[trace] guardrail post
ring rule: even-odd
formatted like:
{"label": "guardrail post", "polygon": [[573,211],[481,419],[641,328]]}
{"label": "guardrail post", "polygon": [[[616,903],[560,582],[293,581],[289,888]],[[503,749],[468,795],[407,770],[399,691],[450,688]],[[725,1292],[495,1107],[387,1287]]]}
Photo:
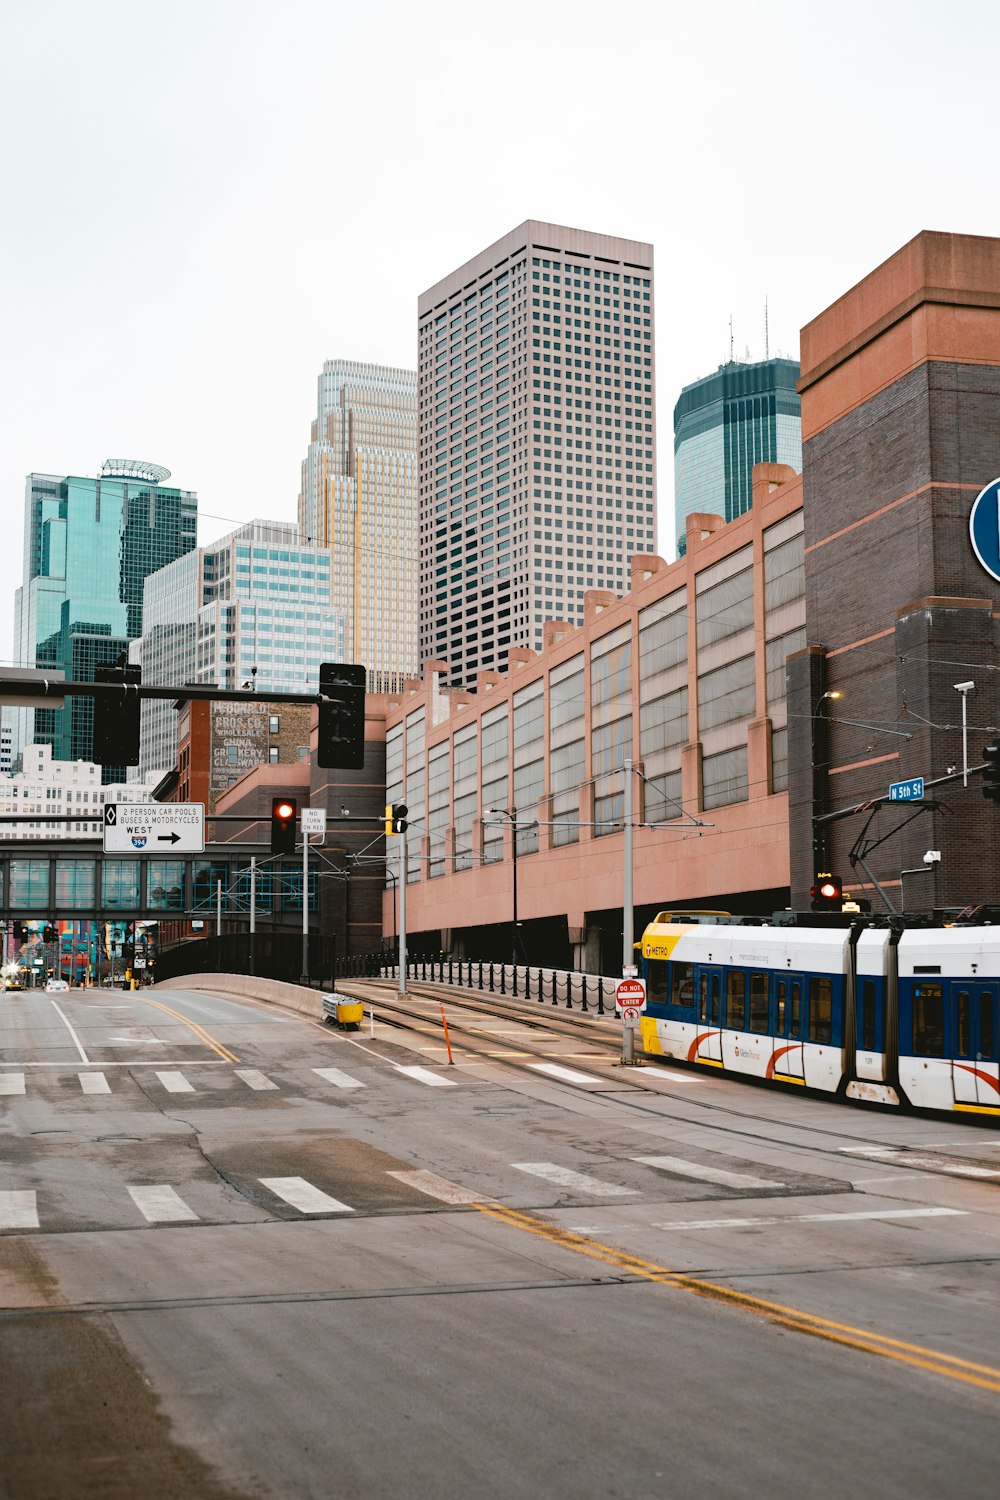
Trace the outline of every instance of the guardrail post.
{"label": "guardrail post", "polygon": [[[586,995],[586,991],[584,988],[581,1004],[581,1010],[586,1013],[589,1013],[589,1009]],[[568,985],[572,982],[568,977]]]}
{"label": "guardrail post", "polygon": [[603,977],[599,975],[598,982],[598,1005],[597,1010],[599,1015],[604,1015],[605,1011],[603,991]]}

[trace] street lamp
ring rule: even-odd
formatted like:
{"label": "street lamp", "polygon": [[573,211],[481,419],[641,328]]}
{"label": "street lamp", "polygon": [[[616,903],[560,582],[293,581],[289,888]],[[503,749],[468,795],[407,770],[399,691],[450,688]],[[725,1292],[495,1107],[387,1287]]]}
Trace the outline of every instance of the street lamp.
{"label": "street lamp", "polygon": [[817,823],[817,819],[826,811],[827,780],[829,763],[829,721],[822,707],[826,700],[839,700],[843,695],[840,690],[828,690],[821,694],[813,707],[811,719],[811,731],[813,774],[813,874],[828,866],[827,836],[825,826]]}
{"label": "street lamp", "polygon": [[962,704],[962,729],[963,751],[963,786],[968,787],[968,754],[967,745],[968,741],[967,726],[967,698],[969,693],[975,691],[975,681],[968,681],[953,685],[954,689],[961,694]]}
{"label": "street lamp", "polygon": [[515,968],[517,963],[517,857],[518,853],[517,842],[518,825],[517,820],[517,808],[508,809],[500,808],[488,808],[484,810],[487,816],[505,817],[510,821],[512,829],[512,883],[513,905],[512,961]]}

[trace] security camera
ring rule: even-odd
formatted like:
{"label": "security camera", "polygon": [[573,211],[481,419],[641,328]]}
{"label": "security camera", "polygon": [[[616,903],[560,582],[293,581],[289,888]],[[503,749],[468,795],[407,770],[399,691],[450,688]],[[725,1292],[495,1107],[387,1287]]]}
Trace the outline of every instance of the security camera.
{"label": "security camera", "polygon": [[975,690],[975,681],[968,681],[953,685],[954,689],[963,693]]}
{"label": "security camera", "polygon": [[923,862],[929,865],[941,861],[941,854],[939,850],[928,850],[923,857]]}

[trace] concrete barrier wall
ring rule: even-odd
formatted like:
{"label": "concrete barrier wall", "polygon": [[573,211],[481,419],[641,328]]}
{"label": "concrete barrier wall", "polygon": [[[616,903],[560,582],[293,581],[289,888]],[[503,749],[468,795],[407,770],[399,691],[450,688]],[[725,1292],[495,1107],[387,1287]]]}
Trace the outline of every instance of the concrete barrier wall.
{"label": "concrete barrier wall", "polygon": [[320,992],[296,985],[261,977],[239,974],[206,973],[185,975],[151,986],[152,990],[195,990],[274,1003],[317,1019],[323,1019],[322,998]]}

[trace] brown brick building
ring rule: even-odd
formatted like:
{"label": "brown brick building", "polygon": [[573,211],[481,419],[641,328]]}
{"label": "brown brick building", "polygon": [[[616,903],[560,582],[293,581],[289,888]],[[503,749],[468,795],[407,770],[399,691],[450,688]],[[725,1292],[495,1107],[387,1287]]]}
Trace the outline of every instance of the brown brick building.
{"label": "brown brick building", "polygon": [[[808,645],[789,667],[789,804],[792,903],[803,904],[818,866],[851,878],[850,847],[865,834],[869,868],[896,906],[910,910],[998,901],[1000,886],[996,809],[983,799],[981,776],[962,785],[961,684],[975,683],[968,697],[968,763],[978,765],[998,718],[996,682],[1000,585],[980,564],[969,541],[969,515],[977,493],[1000,473],[1000,240],[923,232],[803,329],[801,349],[805,544]],[[920,775],[943,784],[926,792],[942,804],[909,820],[912,808],[897,803],[817,826],[817,847],[811,837],[812,819],[886,795],[889,784]],[[940,863],[924,864],[924,854],[940,850]],[[856,887],[870,893],[859,869]]]}

